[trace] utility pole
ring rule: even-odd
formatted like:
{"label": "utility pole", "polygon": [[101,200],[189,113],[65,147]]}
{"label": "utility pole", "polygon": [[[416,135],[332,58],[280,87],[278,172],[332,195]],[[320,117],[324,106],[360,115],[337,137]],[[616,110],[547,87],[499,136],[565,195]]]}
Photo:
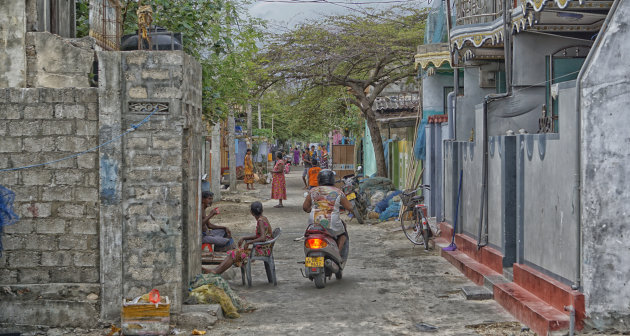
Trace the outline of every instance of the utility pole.
{"label": "utility pole", "polygon": [[218,201],[221,199],[221,154],[220,150],[221,146],[220,123],[218,122],[212,126],[212,136],[211,149],[212,153],[211,162],[211,187],[214,194],[214,199]]}
{"label": "utility pole", "polygon": [[261,129],[262,129],[262,125],[261,110],[261,104],[262,103],[258,102],[258,107],[257,105],[258,111],[258,128]]}
{"label": "utility pole", "polygon": [[251,148],[253,143],[252,136],[253,136],[252,123],[252,105],[248,103],[246,107],[247,119],[247,126],[248,144],[248,148]]}
{"label": "utility pole", "polygon": [[236,168],[235,145],[235,128],[234,111],[231,107],[228,118],[228,149],[229,175],[230,191],[234,193],[237,189],[236,184]]}

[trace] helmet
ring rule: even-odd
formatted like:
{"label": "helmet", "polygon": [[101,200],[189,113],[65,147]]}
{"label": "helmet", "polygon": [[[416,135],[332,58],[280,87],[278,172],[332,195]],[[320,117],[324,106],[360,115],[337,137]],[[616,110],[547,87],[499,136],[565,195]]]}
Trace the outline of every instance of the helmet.
{"label": "helmet", "polygon": [[333,186],[335,182],[335,174],[332,170],[328,169],[322,169],[318,174],[318,184],[324,186]]}

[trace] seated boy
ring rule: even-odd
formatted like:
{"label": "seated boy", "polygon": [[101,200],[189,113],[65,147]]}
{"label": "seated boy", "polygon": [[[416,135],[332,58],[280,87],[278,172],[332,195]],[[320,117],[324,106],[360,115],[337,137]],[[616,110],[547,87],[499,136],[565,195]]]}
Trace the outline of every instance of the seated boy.
{"label": "seated boy", "polygon": [[314,187],[318,187],[318,182],[317,177],[321,169],[319,166],[317,159],[312,159],[313,167],[308,170],[308,172],[309,190]]}

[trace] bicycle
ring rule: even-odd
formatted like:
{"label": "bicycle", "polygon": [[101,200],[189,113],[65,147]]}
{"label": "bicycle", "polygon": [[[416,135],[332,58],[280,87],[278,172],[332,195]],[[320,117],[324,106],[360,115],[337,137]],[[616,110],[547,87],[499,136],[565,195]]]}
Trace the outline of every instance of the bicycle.
{"label": "bicycle", "polygon": [[432,233],[428,223],[427,212],[427,206],[422,203],[424,200],[424,196],[419,196],[415,194],[422,189],[430,190],[430,185],[422,185],[416,189],[406,190],[401,195],[401,199],[405,208],[402,213],[400,220],[402,229],[408,239],[415,245],[425,245],[425,250],[429,250],[429,238]]}

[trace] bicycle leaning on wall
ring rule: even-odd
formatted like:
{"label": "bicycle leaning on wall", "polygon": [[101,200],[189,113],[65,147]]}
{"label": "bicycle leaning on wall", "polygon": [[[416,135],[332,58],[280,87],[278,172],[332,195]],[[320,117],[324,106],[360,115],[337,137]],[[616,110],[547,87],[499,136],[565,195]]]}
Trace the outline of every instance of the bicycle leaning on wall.
{"label": "bicycle leaning on wall", "polygon": [[400,219],[402,230],[410,241],[416,245],[425,245],[425,250],[429,250],[429,239],[432,234],[427,217],[427,206],[423,202],[425,197],[417,194],[417,192],[422,189],[430,190],[430,185],[421,185],[416,189],[409,189],[402,192],[401,197],[404,209],[401,215]]}

